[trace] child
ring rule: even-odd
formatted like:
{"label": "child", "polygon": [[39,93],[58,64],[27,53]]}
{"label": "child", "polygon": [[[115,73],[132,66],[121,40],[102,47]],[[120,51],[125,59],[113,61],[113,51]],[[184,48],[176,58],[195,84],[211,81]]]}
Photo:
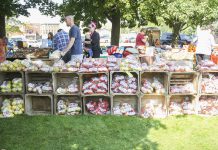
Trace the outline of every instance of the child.
{"label": "child", "polygon": [[92,58],[93,54],[93,52],[91,48],[91,37],[89,32],[88,31],[85,35],[84,49],[88,56],[86,57],[88,58]]}

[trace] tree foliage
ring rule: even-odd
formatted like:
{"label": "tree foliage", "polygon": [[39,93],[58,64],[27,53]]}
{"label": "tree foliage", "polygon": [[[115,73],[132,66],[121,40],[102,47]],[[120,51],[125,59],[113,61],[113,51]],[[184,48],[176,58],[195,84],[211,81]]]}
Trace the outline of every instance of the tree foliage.
{"label": "tree foliage", "polygon": [[55,9],[57,5],[53,2],[49,0],[22,0],[24,1],[16,0],[2,0],[0,4],[0,37],[4,37],[6,33],[5,27],[6,29],[5,22],[5,18],[8,17],[8,18],[14,16],[18,17],[20,15],[28,16],[29,15],[28,10],[28,8],[33,8],[38,7],[40,11],[44,13],[45,14],[54,14],[56,9]]}
{"label": "tree foliage", "polygon": [[215,21],[218,17],[218,1],[216,0],[149,0],[143,1],[145,0],[141,0],[139,8],[141,13],[141,15],[146,16],[146,19],[156,24],[160,24],[161,20],[172,29],[173,33],[173,43],[174,45],[176,41],[180,32],[189,27],[195,27],[198,25],[203,26],[201,25],[206,25],[210,24]]}
{"label": "tree foliage", "polygon": [[62,16],[70,15],[74,15],[75,16],[75,20],[84,22],[84,25],[86,25],[92,21],[96,21],[99,27],[107,22],[107,20],[111,21],[112,25],[112,29],[111,38],[112,44],[118,45],[119,43],[120,27],[134,27],[137,25],[142,25],[146,24],[145,19],[139,16],[138,9],[139,4],[137,0],[97,0],[99,1],[93,0],[67,0],[64,4],[59,7],[60,8],[58,13]]}

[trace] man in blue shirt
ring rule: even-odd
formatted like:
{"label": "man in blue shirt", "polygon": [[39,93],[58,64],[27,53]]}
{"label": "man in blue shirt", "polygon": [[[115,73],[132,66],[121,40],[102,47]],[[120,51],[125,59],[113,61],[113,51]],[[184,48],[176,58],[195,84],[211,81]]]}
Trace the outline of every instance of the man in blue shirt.
{"label": "man in blue shirt", "polygon": [[55,35],[53,39],[53,48],[54,50],[58,50],[63,51],[66,47],[67,49],[67,46],[69,42],[69,37],[68,33],[61,29],[59,29],[57,33]]}
{"label": "man in blue shirt", "polygon": [[83,58],[82,43],[81,35],[80,30],[74,23],[74,19],[73,16],[67,16],[65,19],[66,25],[71,27],[70,32],[69,30],[69,35],[70,39],[69,43],[66,49],[63,50],[61,54],[62,54],[63,57],[65,54],[69,55],[68,52],[69,50],[71,54],[71,60],[74,60],[82,62]]}

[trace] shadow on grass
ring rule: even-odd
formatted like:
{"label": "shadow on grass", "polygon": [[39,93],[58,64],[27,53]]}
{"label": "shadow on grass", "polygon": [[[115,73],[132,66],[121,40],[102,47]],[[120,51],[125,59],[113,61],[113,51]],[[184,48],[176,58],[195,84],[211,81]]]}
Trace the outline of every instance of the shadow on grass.
{"label": "shadow on grass", "polygon": [[[144,119],[137,117],[128,117],[106,116],[46,116],[38,116],[32,117],[22,116],[20,117],[16,117],[12,119],[5,119],[1,121],[0,126],[0,132],[1,136],[0,149],[20,149],[24,150],[26,149],[30,150],[34,149],[47,150],[49,149],[56,150],[62,149],[67,150],[113,150],[158,150],[158,144],[148,139],[149,130],[154,129],[159,129],[161,128],[166,129],[165,125],[161,123],[161,120],[149,119]],[[38,144],[34,143],[37,141]]]}

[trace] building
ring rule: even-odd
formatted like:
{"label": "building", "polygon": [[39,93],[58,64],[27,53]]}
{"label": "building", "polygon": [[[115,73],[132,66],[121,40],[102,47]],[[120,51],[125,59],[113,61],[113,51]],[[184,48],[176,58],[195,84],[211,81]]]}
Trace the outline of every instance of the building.
{"label": "building", "polygon": [[60,25],[59,23],[47,23],[45,24],[41,24],[40,27],[40,35],[45,36],[46,34],[47,36],[49,32],[53,32],[51,33],[56,34],[58,29],[59,29]]}

